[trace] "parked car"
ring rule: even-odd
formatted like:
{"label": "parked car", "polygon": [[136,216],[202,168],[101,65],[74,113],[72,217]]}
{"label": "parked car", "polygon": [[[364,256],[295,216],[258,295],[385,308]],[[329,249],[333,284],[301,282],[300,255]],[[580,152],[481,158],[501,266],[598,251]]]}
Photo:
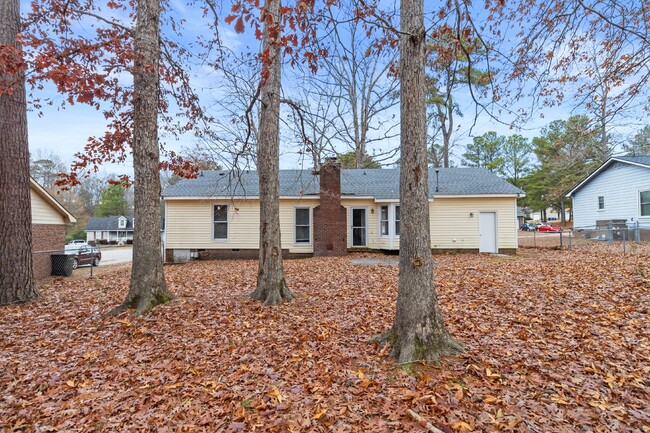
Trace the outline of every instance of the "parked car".
{"label": "parked car", "polygon": [[540,232],[561,232],[562,230],[562,228],[558,226],[551,225],[545,224],[546,225],[542,225],[536,229]]}
{"label": "parked car", "polygon": [[101,260],[101,252],[97,249],[91,246],[87,245],[68,245],[65,249],[65,254],[74,254],[75,256],[73,265],[73,269],[75,269],[79,266],[83,265],[87,265],[98,266]]}
{"label": "parked car", "polygon": [[86,240],[78,239],[74,239],[76,240],[72,240],[67,244],[70,245],[87,245],[87,244]]}
{"label": "parked car", "polygon": [[525,231],[535,231],[537,228],[538,227],[534,224],[530,223],[525,223],[520,226],[520,230]]}

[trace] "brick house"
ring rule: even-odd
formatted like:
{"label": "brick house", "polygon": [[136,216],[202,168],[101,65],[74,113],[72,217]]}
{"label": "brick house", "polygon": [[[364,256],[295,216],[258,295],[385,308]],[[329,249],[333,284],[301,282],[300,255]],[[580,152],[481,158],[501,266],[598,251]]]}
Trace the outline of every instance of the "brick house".
{"label": "brick house", "polygon": [[[282,250],[283,256],[340,256],[352,251],[399,251],[400,210],[399,199],[399,169],[341,169],[334,161],[329,161],[317,170],[280,170],[280,217]],[[202,257],[231,258],[256,258],[258,253],[260,213],[257,173],[253,170],[236,173],[225,171],[204,171],[197,179],[184,179],[165,189],[163,195],[165,214],[163,241],[167,260],[181,261]],[[524,195],[522,191],[484,168],[430,168],[429,187],[431,249],[435,251],[515,252],[517,247],[517,198]]]}
{"label": "brick house", "polygon": [[76,222],[75,217],[71,214],[49,193],[33,179],[30,179],[30,189],[32,220],[33,264],[34,278],[41,279],[49,276],[51,271],[51,254],[63,251],[65,244],[65,228],[67,224]]}

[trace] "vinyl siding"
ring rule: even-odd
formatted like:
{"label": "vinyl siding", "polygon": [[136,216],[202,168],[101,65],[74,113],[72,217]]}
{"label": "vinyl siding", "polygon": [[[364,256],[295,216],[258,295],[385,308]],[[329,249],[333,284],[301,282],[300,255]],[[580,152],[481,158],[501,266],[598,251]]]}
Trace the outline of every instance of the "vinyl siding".
{"label": "vinyl siding", "polygon": [[[255,199],[248,200],[225,201],[213,200],[173,200],[167,201],[166,249],[259,249],[259,200]],[[297,199],[295,200],[281,200],[280,207],[281,235],[282,248],[297,253],[311,253],[313,249],[312,244],[306,245],[296,245],[294,241],[294,207],[314,207],[318,205],[318,200]],[[224,240],[213,240],[212,209],[215,204],[228,204],[228,238]],[[310,237],[313,241],[313,232]]]}
{"label": "vinyl siding", "polygon": [[[257,249],[259,245],[259,199],[250,199],[244,201],[188,200],[167,200],[167,210],[166,249]],[[482,211],[496,212],[497,218],[498,248],[517,248],[516,198],[438,198],[430,202],[431,244],[433,249],[479,249],[478,213]],[[368,248],[373,249],[399,250],[399,237],[395,237],[391,248],[389,237],[379,237],[379,209],[384,203],[375,203],[373,199],[343,199],[342,204],[347,210],[348,248],[352,248],[351,219],[351,208],[362,207],[367,209]],[[312,226],[311,243],[307,245],[295,244],[294,221],[296,207],[308,207],[312,209],[320,204],[317,199],[306,198],[293,200],[281,199],[280,207],[282,247],[294,253],[313,253],[313,213],[310,222]],[[212,208],[214,204],[228,204],[228,239],[223,241],[212,241]],[[474,217],[469,217],[470,212],[474,213]]]}
{"label": "vinyl siding", "polygon": [[65,224],[66,222],[63,216],[56,210],[35,191],[30,188],[32,218],[32,224]]}
{"label": "vinyl siding", "polygon": [[[292,253],[313,253],[313,208],[319,205],[319,201],[314,199],[306,199],[286,200],[280,201],[280,215],[281,235],[282,249],[288,249]],[[295,214],[294,210],[296,207],[307,208],[311,208],[310,217],[310,244],[295,244]]]}
{"label": "vinyl siding", "polygon": [[[499,249],[510,249],[517,248],[516,198],[435,198],[430,205],[431,245],[433,249],[479,249],[479,212],[496,212],[497,222],[497,240]],[[474,214],[470,218],[470,213]]]}
{"label": "vinyl siding", "polygon": [[[573,199],[574,221],[574,227],[587,227],[596,225],[597,220],[623,219],[629,222],[635,221],[650,222],[650,217],[640,217],[639,200],[639,191],[650,190],[650,169],[614,161],[612,165],[597,175],[575,193]],[[598,196],[604,196],[604,210],[598,211]]]}
{"label": "vinyl siding", "polygon": [[367,246],[358,248],[364,249],[366,248],[375,249],[379,249],[378,222],[378,212],[379,206],[375,203],[373,199],[342,199],[341,204],[346,208],[347,214],[347,247],[352,249],[352,208],[366,208],[367,234]]}

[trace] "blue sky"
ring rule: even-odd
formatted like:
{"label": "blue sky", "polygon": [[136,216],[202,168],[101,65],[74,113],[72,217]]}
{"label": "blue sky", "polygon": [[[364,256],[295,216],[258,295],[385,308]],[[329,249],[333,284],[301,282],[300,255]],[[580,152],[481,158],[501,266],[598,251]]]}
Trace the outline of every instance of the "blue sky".
{"label": "blue sky", "polygon": [[[34,112],[29,112],[28,119],[30,149],[33,153],[39,150],[56,154],[65,162],[70,162],[76,152],[81,152],[89,136],[103,134],[106,124],[101,112],[83,105],[76,105],[62,109],[52,106],[43,108],[41,116]],[[572,109],[570,102],[553,108],[538,107],[528,123],[520,129],[512,129],[501,123],[496,122],[483,112],[474,118],[474,107],[468,92],[460,92],[456,97],[465,116],[456,120],[460,127],[455,136],[455,140],[460,146],[453,151],[458,156],[463,152],[462,146],[472,140],[470,135],[477,136],[489,131],[495,131],[502,135],[519,134],[531,138],[539,134],[541,128],[554,120],[567,118],[572,114],[583,114]],[[178,42],[188,44],[197,36],[211,31],[198,8],[186,6],[182,0],[172,0],[170,4],[176,17],[186,19],[184,38]],[[198,92],[208,104],[224,90],[220,86],[220,73],[200,65],[194,65],[194,83]],[[236,34],[228,25],[222,25],[220,30],[223,44],[234,51],[256,51],[259,45],[250,31],[243,35]],[[296,153],[296,149],[285,146],[282,151],[281,160],[281,168],[298,168],[303,162]],[[306,72],[289,70],[290,66],[285,66],[284,92],[290,94],[291,90]],[[178,151],[193,144],[195,137],[187,136],[178,140],[166,139],[167,149]],[[104,171],[114,173],[132,173],[129,160],[125,166],[106,165]],[[621,135],[629,135],[633,130],[642,126],[635,114],[629,122],[632,126],[619,128]],[[398,137],[373,150],[380,151],[400,145]],[[44,95],[57,96],[50,86],[45,86]],[[500,119],[506,123],[514,119],[505,114],[499,114]],[[399,115],[398,106],[389,115]],[[528,100],[522,100],[520,104],[526,104]],[[510,109],[517,107],[511,104]]]}

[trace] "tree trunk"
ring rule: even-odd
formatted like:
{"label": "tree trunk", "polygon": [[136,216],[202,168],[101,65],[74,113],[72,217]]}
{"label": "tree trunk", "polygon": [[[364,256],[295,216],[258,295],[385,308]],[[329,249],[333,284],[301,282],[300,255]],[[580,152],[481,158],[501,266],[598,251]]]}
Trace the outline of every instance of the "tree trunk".
{"label": "tree trunk", "polygon": [[400,186],[401,223],[400,244],[399,286],[395,321],[390,336],[393,343],[392,354],[402,363],[423,360],[437,362],[442,356],[459,352],[463,347],[449,335],[440,312],[433,282],[433,265],[430,242],[428,188],[428,173],[426,147],[425,64],[425,33],[423,19],[423,0],[401,0],[400,74],[401,84],[401,163]]}
{"label": "tree trunk", "polygon": [[[0,263],[0,305],[5,305],[29,301],[38,297],[33,274],[32,241],[32,222],[31,209],[26,101],[24,72],[13,75],[6,74],[0,76]],[[0,44],[18,48],[15,39],[20,31],[20,0],[1,0],[0,5]],[[5,87],[12,90],[5,92]]]}
{"label": "tree trunk", "polygon": [[133,159],[134,163],[134,209],[135,223],[133,245],[133,257],[130,288],[126,299],[117,311],[129,308],[136,308],[136,314],[143,314],[157,305],[168,301],[171,297],[165,282],[161,249],[160,194],[158,126],[159,82],[159,67],[160,55],[159,34],[160,0],[139,0],[137,4],[137,20],[135,36],[134,101]]}
{"label": "tree trunk", "polygon": [[285,280],[283,267],[279,211],[279,127],[281,76],[281,54],[277,38],[279,38],[278,22],[280,14],[280,0],[266,0],[263,16],[264,25],[263,52],[268,54],[268,61],[264,62],[262,76],[261,105],[258,147],[258,159],[257,163],[259,178],[260,202],[260,228],[259,261],[257,288],[250,296],[254,299],[263,301],[265,305],[277,305],[294,297],[288,288]]}

